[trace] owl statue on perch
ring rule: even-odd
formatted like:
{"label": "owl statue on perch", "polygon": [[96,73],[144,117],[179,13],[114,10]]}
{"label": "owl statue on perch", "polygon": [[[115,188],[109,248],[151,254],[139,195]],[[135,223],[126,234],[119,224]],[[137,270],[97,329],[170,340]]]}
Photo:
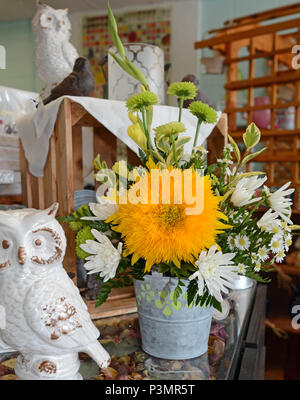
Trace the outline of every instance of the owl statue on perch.
{"label": "owl statue on perch", "polygon": [[71,33],[71,24],[68,15],[68,9],[55,9],[37,0],[37,11],[32,21],[32,25],[36,40],[36,46],[35,55],[37,72],[41,79],[47,84],[42,97],[50,96],[51,89],[59,83],[72,72],[75,60],[79,57],[77,51],[70,41]]}
{"label": "owl statue on perch", "polygon": [[101,368],[105,368],[109,365],[110,356],[98,341],[99,332],[92,322],[86,306],[81,297],[77,288],[67,274],[62,265],[66,247],[66,238],[62,228],[55,218],[59,203],[55,203],[49,208],[45,210],[25,209],[0,211],[0,305],[5,311],[5,323],[0,328],[0,338],[7,345],[20,352],[15,368],[16,376],[22,380],[78,380],[83,378],[78,372],[79,366],[78,352],[84,352],[91,356]]}

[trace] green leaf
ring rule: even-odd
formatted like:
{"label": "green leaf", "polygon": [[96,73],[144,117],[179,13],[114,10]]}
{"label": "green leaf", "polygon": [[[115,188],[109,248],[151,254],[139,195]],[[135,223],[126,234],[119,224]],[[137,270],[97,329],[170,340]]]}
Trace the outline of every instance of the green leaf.
{"label": "green leaf", "polygon": [[266,283],[271,282],[271,279],[261,277],[258,273],[255,272],[250,270],[249,272],[247,269],[246,275],[247,277],[255,280],[262,283]]}
{"label": "green leaf", "polygon": [[268,148],[265,147],[260,150],[254,153],[252,153],[245,157],[244,158],[242,161],[241,166],[242,167],[248,162],[256,157],[262,153]]}
{"label": "green leaf", "polygon": [[232,145],[234,153],[236,157],[238,164],[240,161],[241,157],[239,148],[237,144],[233,138],[229,135],[228,134],[228,138],[229,140],[231,145]]}
{"label": "green leaf", "polygon": [[122,69],[134,78],[137,79],[135,75],[133,74],[131,69],[130,69],[125,61],[119,58],[114,54],[112,52],[108,52],[114,59],[119,65]]}
{"label": "green leaf", "polygon": [[123,60],[125,57],[125,51],[122,43],[119,37],[117,24],[114,16],[109,4],[109,1],[107,1],[108,17],[108,27],[111,38],[121,57]]}
{"label": "green leaf", "polygon": [[261,134],[259,128],[253,122],[247,127],[246,131],[243,135],[243,140],[247,149],[251,149],[252,148],[259,143],[261,136]]}
{"label": "green leaf", "polygon": [[149,87],[147,80],[144,74],[132,63],[130,61],[127,57],[125,57],[125,61],[127,66],[131,71],[131,75],[141,83],[144,87],[147,90]]}

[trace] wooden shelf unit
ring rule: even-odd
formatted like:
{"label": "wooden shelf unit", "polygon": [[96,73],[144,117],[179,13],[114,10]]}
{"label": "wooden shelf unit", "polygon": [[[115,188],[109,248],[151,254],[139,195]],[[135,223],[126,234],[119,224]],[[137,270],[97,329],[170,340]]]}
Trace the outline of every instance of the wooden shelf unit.
{"label": "wooden shelf unit", "polygon": [[[262,140],[269,149],[252,162],[262,163],[261,168],[268,173],[268,185],[272,187],[280,186],[289,180],[296,189],[294,196],[294,207],[298,209],[300,202],[300,80],[300,69],[293,69],[292,59],[296,54],[292,52],[292,47],[300,41],[300,2],[294,4],[238,18],[225,22],[222,28],[209,31],[213,36],[205,40],[195,43],[195,49],[209,48],[218,51],[225,56],[225,64],[227,68],[225,80],[226,102],[225,111],[228,116],[229,133],[241,144],[243,134],[245,130],[238,127],[240,116],[245,112],[248,125],[252,121],[254,112],[269,110],[270,116],[270,122],[267,129],[262,129]],[[292,107],[294,115],[294,129],[278,129],[278,112],[287,112],[288,107]],[[269,98],[269,104],[261,105],[255,105],[255,92],[257,88],[264,88]],[[269,67],[264,76],[256,76],[255,65],[256,60],[264,60]],[[239,81],[239,64],[243,62],[248,62],[248,77]],[[292,98],[283,100],[279,99],[279,91],[282,87],[291,89]],[[239,104],[238,95],[242,91],[247,94],[247,104]],[[290,19],[283,21],[275,20],[289,15]],[[247,48],[248,55],[240,55],[241,50]],[[248,170],[253,169],[253,163],[249,162]]]}

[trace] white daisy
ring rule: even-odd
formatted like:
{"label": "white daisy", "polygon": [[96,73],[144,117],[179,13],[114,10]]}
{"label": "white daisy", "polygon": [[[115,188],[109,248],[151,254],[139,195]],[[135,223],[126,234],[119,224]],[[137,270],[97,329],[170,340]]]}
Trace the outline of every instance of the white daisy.
{"label": "white daisy", "polygon": [[119,264],[121,258],[122,248],[122,244],[123,243],[119,242],[117,249],[113,246],[110,240],[102,233],[92,228],[91,232],[96,240],[87,240],[86,243],[80,245],[81,248],[86,252],[93,255],[86,257],[87,262],[83,266],[89,271],[88,274],[97,273],[102,277],[104,282],[115,277],[116,271]]}
{"label": "white daisy", "polygon": [[287,223],[292,224],[292,222],[289,217],[291,213],[292,198],[288,197],[285,196],[290,196],[294,191],[294,188],[286,190],[289,186],[290,186],[291,182],[288,182],[276,191],[272,193],[270,191],[267,187],[264,187],[266,195],[267,195],[269,204],[272,209],[278,213],[281,218],[287,222]]}
{"label": "white daisy", "polygon": [[245,250],[249,248],[250,244],[249,238],[247,236],[243,235],[237,235],[235,239],[235,245],[238,249],[243,250]]}
{"label": "white daisy", "polygon": [[256,263],[259,259],[258,254],[254,253],[252,253],[251,256],[252,262]]}
{"label": "white daisy", "polygon": [[232,282],[238,278],[237,269],[233,264],[235,263],[231,260],[235,257],[235,253],[227,253],[223,254],[222,251],[217,251],[217,245],[213,245],[208,251],[202,251],[198,259],[195,263],[199,269],[189,277],[189,280],[198,279],[198,293],[201,297],[203,295],[204,287],[206,286],[210,294],[216,298],[220,302],[222,302],[222,297],[221,292],[228,293],[228,288],[233,288]]}
{"label": "white daisy", "polygon": [[232,168],[232,170],[228,167],[226,167],[225,171],[228,176],[232,176],[235,175],[236,171],[236,166]]}
{"label": "white daisy", "polygon": [[292,244],[292,236],[291,234],[287,234],[285,237],[284,242],[284,246],[286,251],[288,251],[289,248]]}
{"label": "white daisy", "polygon": [[282,228],[285,232],[291,232],[291,229],[289,225],[286,221],[282,220],[280,223]]}
{"label": "white daisy", "polygon": [[227,239],[227,243],[229,246],[230,250],[233,250],[235,246],[235,239],[234,237],[230,235]]}
{"label": "white daisy", "polygon": [[225,148],[226,149],[231,153],[233,152],[233,147],[230,143],[226,145]]}
{"label": "white daisy", "polygon": [[233,164],[233,161],[225,158],[223,159],[217,159],[218,164],[219,163],[223,163],[229,165],[229,164]]}
{"label": "white daisy", "polygon": [[272,239],[270,245],[271,250],[276,254],[283,250],[283,245],[282,238],[277,235],[275,235]]}
{"label": "white daisy", "polygon": [[247,268],[244,264],[240,263],[237,265],[237,267],[239,274],[244,275],[245,275],[246,271],[246,267]]}
{"label": "white daisy", "polygon": [[285,256],[285,254],[284,250],[280,250],[276,255],[275,261],[278,263],[280,263],[284,260]]}
{"label": "white daisy", "polygon": [[269,255],[268,254],[268,250],[266,246],[263,246],[259,248],[257,252],[258,256],[261,261],[266,261],[264,260],[268,259]]}
{"label": "white daisy", "polygon": [[259,272],[261,268],[261,263],[260,262],[256,262],[254,267],[254,271],[257,272]]}
{"label": "white daisy", "polygon": [[263,185],[263,184],[267,179],[267,177],[262,178],[255,176],[250,177],[245,177],[239,180],[231,196],[231,201],[235,206],[239,207],[253,203],[261,200],[261,197],[257,198],[257,197],[253,199],[256,190]]}

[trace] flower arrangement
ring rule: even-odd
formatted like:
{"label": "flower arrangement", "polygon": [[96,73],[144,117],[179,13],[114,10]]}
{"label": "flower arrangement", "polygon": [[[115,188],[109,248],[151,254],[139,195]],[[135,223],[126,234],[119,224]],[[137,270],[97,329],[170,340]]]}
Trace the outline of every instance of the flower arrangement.
{"label": "flower arrangement", "polygon": [[[229,137],[230,143],[224,147],[223,158],[211,165],[207,165],[206,150],[197,144],[201,124],[216,123],[217,115],[215,110],[199,101],[190,103],[189,110],[197,119],[192,151],[185,155],[185,146],[192,138],[184,134],[186,130],[182,117],[183,100],[195,98],[196,88],[192,82],[175,82],[170,85],[167,93],[178,98],[179,106],[178,121],[169,121],[152,129],[153,110],[158,101],[157,96],[150,91],[145,77],[126,57],[112,12],[109,7],[109,30],[119,55],[111,54],[121,67],[141,83],[141,92],[130,97],[126,103],[131,124],[126,132],[138,146],[141,163],[141,167],[133,167],[124,161],[118,161],[110,171],[99,156],[93,161],[97,172],[95,176],[107,190],[97,204],[86,205],[64,219],[76,233],[76,251],[78,257],[85,260],[85,267],[89,273],[96,273],[103,283],[98,298],[97,305],[103,304],[111,290],[131,284],[133,278],[141,281],[145,275],[157,271],[164,276],[177,278],[177,285],[172,298],[174,304],[183,293],[187,294],[188,305],[212,306],[221,311],[222,293],[227,293],[236,278],[241,275],[263,282],[269,281],[264,275],[273,263],[282,261],[292,242],[292,231],[297,228],[290,219],[292,201],[290,196],[294,190],[289,188],[289,182],[275,192],[263,185],[268,178],[260,171],[245,172],[245,167],[248,162],[263,152],[265,148],[255,151],[260,140],[260,132],[253,122],[247,129],[243,137],[245,150],[243,155],[234,139]],[[264,215],[258,216],[257,212],[262,210]]]}

